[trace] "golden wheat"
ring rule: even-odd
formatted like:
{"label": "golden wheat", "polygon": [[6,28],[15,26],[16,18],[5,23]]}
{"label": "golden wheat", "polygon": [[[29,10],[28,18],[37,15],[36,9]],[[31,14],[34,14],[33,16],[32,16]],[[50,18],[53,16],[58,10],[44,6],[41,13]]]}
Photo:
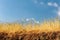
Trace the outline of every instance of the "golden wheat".
{"label": "golden wheat", "polygon": [[[23,40],[35,40],[33,35],[36,34],[38,36],[40,35],[40,36],[44,34],[48,34],[49,35],[50,34],[50,32],[53,33],[51,34],[52,36],[49,36],[52,37],[53,35],[56,35],[57,33],[60,33],[60,21],[59,20],[55,20],[55,21],[44,21],[43,23],[40,24],[35,24],[35,25],[28,24],[24,26],[18,23],[7,23],[5,24],[3,23],[3,24],[0,24],[0,35],[2,35],[3,33],[7,33],[9,37],[11,36],[13,39],[6,39],[6,40],[19,40],[19,38],[20,38],[20,40],[22,40],[19,36],[18,39],[15,39],[15,36],[12,37],[11,35],[18,35],[18,36],[21,35],[24,36],[24,35],[27,35],[27,36],[21,38],[23,38]],[[40,39],[38,39],[38,37],[36,37],[36,40],[43,40],[42,38],[44,37],[41,38],[41,36]],[[59,38],[56,37],[56,39],[55,40],[60,40]],[[33,36],[33,37],[29,38],[30,36],[28,36],[29,35]],[[47,39],[47,40],[52,40],[51,38],[50,39]],[[5,40],[0,38],[0,40]],[[46,39],[43,39],[46,40]],[[53,34],[54,33],[54,34]],[[39,34],[39,35],[38,34]],[[53,35],[52,35],[53,34]],[[60,35],[60,34],[59,34]],[[6,36],[6,35],[5,35]],[[1,37],[1,36],[0,36]],[[4,38],[4,37],[3,37]],[[14,38],[13,38],[14,37]],[[16,37],[17,38],[17,37]],[[53,40],[54,40],[54,39]]]}

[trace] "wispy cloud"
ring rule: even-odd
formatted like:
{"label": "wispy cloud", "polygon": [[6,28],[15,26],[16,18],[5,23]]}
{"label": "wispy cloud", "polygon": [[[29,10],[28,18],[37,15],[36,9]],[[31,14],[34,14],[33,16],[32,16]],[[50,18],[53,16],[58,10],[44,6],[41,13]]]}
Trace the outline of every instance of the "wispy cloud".
{"label": "wispy cloud", "polygon": [[52,6],[52,3],[50,2],[48,2],[48,6]]}
{"label": "wispy cloud", "polygon": [[[55,7],[59,7],[58,3],[54,2],[47,2],[48,7],[49,6]],[[46,3],[43,2],[43,1],[39,3],[38,0],[33,0],[36,5],[37,3],[41,5],[46,5]]]}
{"label": "wispy cloud", "polygon": [[60,15],[60,7],[58,3],[54,2],[46,2],[48,3],[43,2],[43,1],[39,3],[38,1],[39,0],[34,0],[35,3],[38,3],[42,6],[42,5],[45,6],[49,6],[57,8],[57,13],[59,17]]}
{"label": "wispy cloud", "polygon": [[58,3],[54,2],[55,3],[49,2],[48,1],[48,6],[56,7],[57,9],[56,13],[57,13],[59,17],[60,15],[60,5],[59,7]]}
{"label": "wispy cloud", "polygon": [[49,2],[48,1],[48,6],[56,7],[57,9],[57,11],[56,12],[59,17],[60,17],[60,5],[59,7],[58,3],[54,2],[55,3]]}
{"label": "wispy cloud", "polygon": [[51,2],[46,3],[49,5],[47,6],[59,7],[59,5],[55,2],[53,3]]}
{"label": "wispy cloud", "polygon": [[60,18],[60,7],[58,7],[57,13]]}
{"label": "wispy cloud", "polygon": [[57,3],[53,3],[54,8],[55,7],[59,7],[59,6]]}

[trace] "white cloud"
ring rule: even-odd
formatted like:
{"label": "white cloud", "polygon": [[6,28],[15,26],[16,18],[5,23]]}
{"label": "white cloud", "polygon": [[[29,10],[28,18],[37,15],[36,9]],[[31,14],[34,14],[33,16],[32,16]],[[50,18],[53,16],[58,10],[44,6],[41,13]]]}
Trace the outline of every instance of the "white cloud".
{"label": "white cloud", "polygon": [[[59,7],[58,3],[54,2],[48,2],[47,5],[49,6],[56,7],[56,8]],[[39,0],[33,0],[36,5],[38,3],[41,5],[46,5],[46,3],[42,2],[44,1],[41,2],[40,0],[40,4],[38,1]]]}
{"label": "white cloud", "polygon": [[36,23],[41,23],[38,21],[36,21]]}
{"label": "white cloud", "polygon": [[60,16],[60,9],[58,12],[58,16]]}
{"label": "white cloud", "polygon": [[47,5],[52,6],[52,3],[50,2],[47,3],[49,4]]}
{"label": "white cloud", "polygon": [[[48,2],[47,5],[53,7],[57,8],[57,11],[54,12],[57,12],[58,16],[60,16],[60,7],[58,3],[54,2]],[[44,6],[45,5],[46,7],[46,3],[42,2],[39,3],[42,7],[42,4]],[[37,3],[39,2],[36,0],[33,1],[36,3]],[[37,23],[39,23],[38,21]]]}
{"label": "white cloud", "polygon": [[29,21],[28,17],[26,20],[27,21]]}
{"label": "white cloud", "polygon": [[56,3],[48,2],[48,6],[59,7],[57,3],[55,2]]}
{"label": "white cloud", "polygon": [[58,4],[57,3],[53,3],[54,8],[55,7],[58,7]]}
{"label": "white cloud", "polygon": [[[48,2],[47,5],[50,6],[55,7],[59,7],[59,6],[56,2],[52,3],[53,2]],[[40,2],[40,5],[46,5],[46,3],[42,2]]]}
{"label": "white cloud", "polygon": [[59,17],[60,15],[60,7],[59,6],[57,13]]}
{"label": "white cloud", "polygon": [[48,1],[48,6],[51,6],[57,8],[57,12],[56,10],[58,16],[60,17],[60,5],[59,7],[58,3],[54,2],[55,3],[49,2]]}

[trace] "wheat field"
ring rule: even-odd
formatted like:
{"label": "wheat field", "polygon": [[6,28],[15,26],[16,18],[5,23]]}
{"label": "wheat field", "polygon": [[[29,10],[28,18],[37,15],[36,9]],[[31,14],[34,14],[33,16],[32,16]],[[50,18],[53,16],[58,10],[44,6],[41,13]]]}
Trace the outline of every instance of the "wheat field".
{"label": "wheat field", "polygon": [[0,40],[60,40],[60,21],[59,20],[55,20],[53,21],[45,21],[39,24],[33,24],[35,25],[29,24],[28,24],[24,26],[22,24],[16,23],[0,23]]}

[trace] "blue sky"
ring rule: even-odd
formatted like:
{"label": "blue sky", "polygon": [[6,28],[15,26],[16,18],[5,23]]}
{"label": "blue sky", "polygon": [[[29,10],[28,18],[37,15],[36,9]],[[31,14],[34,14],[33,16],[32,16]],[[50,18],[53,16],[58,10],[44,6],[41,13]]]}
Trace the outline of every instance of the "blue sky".
{"label": "blue sky", "polygon": [[37,20],[41,20],[46,19],[55,18],[56,16],[60,16],[60,8],[59,10],[60,2],[59,4],[60,0],[0,0],[0,20],[6,22],[14,21],[24,18],[33,18]]}

